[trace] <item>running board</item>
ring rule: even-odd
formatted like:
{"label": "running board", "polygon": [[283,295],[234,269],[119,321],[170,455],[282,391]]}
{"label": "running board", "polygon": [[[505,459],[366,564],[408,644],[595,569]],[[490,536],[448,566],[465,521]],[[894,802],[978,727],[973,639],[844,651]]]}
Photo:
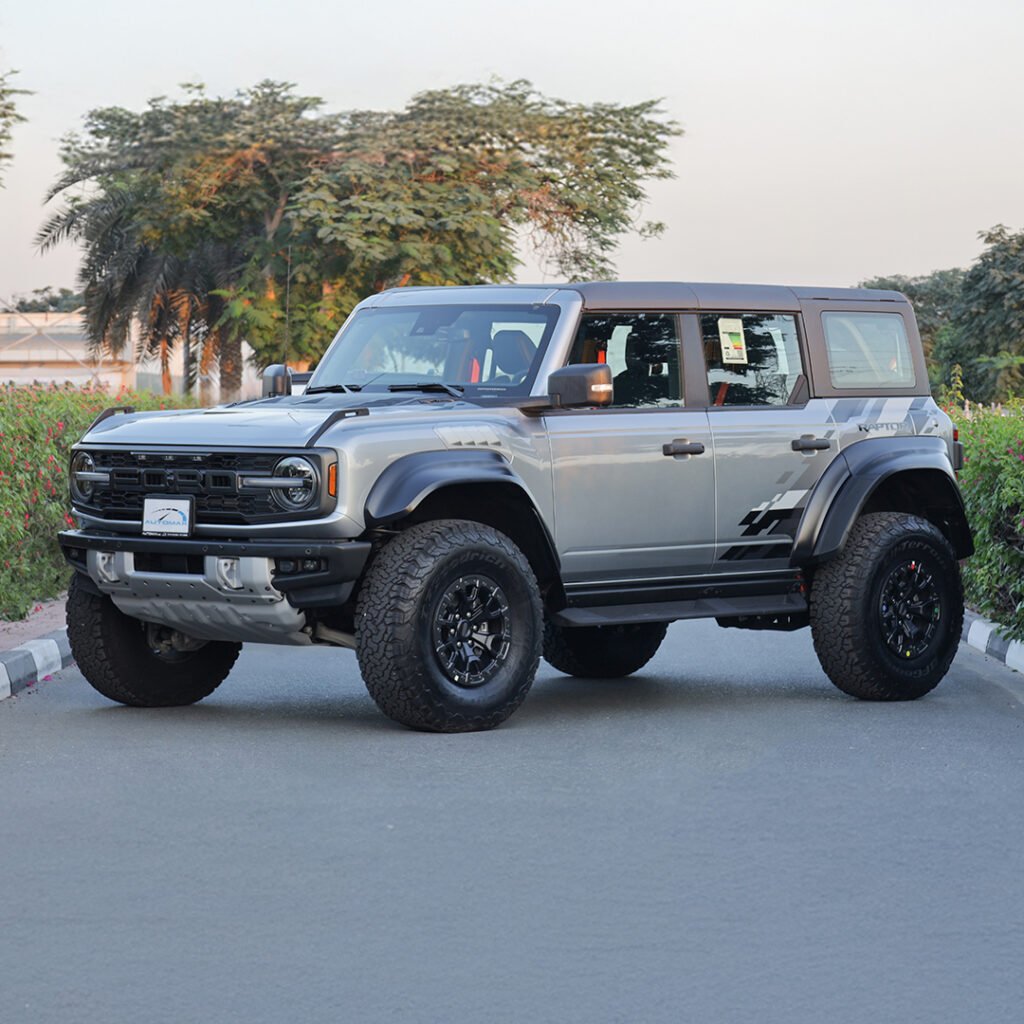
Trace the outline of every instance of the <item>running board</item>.
{"label": "running board", "polygon": [[552,617],[556,624],[569,627],[617,625],[646,622],[666,622],[685,619],[756,616],[793,615],[806,612],[808,608],[806,597],[799,593],[727,597],[704,597],[691,600],[567,608],[555,613]]}

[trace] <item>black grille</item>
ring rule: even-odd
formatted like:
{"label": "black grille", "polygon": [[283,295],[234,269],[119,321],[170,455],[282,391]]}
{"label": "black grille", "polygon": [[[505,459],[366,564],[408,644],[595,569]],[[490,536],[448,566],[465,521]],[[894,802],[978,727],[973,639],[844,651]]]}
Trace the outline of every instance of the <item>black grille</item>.
{"label": "black grille", "polygon": [[87,509],[109,520],[137,520],[141,518],[144,498],[149,494],[194,495],[196,523],[242,524],[286,517],[275,503],[269,491],[242,490],[239,481],[243,475],[269,476],[283,452],[147,452],[92,450],[97,471],[110,471],[111,484],[96,488]]}

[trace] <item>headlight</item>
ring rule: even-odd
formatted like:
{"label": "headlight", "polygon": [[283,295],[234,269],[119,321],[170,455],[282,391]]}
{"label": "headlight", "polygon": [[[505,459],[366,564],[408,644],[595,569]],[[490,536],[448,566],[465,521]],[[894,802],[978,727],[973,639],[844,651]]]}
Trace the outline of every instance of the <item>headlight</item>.
{"label": "headlight", "polygon": [[93,497],[95,485],[94,477],[95,473],[95,463],[93,458],[88,452],[80,451],[72,457],[70,469],[70,488],[72,499],[79,502],[88,503]]}
{"label": "headlight", "polygon": [[273,477],[294,477],[297,485],[293,488],[274,488],[273,495],[276,502],[285,510],[296,511],[307,508],[319,499],[319,477],[315,466],[307,459],[295,455],[280,460],[275,467],[273,473]]}

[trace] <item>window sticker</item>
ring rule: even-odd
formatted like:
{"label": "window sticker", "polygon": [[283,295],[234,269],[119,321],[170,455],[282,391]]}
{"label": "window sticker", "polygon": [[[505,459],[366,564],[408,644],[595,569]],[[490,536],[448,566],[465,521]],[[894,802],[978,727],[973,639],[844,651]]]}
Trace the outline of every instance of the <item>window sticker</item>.
{"label": "window sticker", "polygon": [[718,325],[723,364],[748,365],[747,351],[744,337],[742,320],[737,318],[718,318]]}

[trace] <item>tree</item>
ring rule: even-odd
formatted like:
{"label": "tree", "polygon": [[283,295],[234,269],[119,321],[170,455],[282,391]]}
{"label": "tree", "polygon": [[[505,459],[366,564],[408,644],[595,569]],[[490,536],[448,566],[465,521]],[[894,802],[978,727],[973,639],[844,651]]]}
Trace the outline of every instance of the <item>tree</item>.
{"label": "tree", "polygon": [[41,313],[72,312],[83,306],[84,300],[82,293],[63,287],[56,291],[50,285],[31,291],[31,297],[22,296],[14,304],[14,309],[19,312],[30,313]]}
{"label": "tree", "polygon": [[987,247],[967,272],[955,318],[961,349],[969,356],[973,371],[973,397],[979,401],[1002,400],[1014,394],[1020,394],[1024,383],[1024,231],[1015,233],[1003,225],[998,225],[978,235]]}
{"label": "tree", "polygon": [[[19,112],[14,97],[21,95],[29,95],[29,91],[15,88],[10,83],[10,78],[18,72],[12,71],[0,72],[0,172],[6,163],[12,159],[12,154],[8,148],[12,138],[12,131],[15,124],[20,123],[26,120]],[[0,187],[3,187],[3,178],[0,174]]]}
{"label": "tree", "polygon": [[[661,118],[657,103],[588,106],[544,98],[523,81],[508,85],[462,86],[418,95],[403,111],[324,114],[316,97],[297,96],[287,84],[264,82],[229,99],[214,99],[192,86],[183,102],[153,101],[141,114],[113,107],[88,114],[85,135],[69,138],[63,152],[66,171],[51,190],[51,197],[86,186],[86,199],[73,194],[39,233],[44,247],[69,236],[85,244],[82,277],[93,343],[123,344],[125,317],[138,316],[169,344],[200,338],[220,356],[222,391],[230,395],[240,382],[239,340],[249,340],[263,364],[282,359],[316,359],[353,304],[372,290],[404,284],[469,283],[509,279],[515,270],[518,233],[524,230],[560,272],[572,277],[609,275],[616,240],[629,229],[655,234],[662,226],[636,220],[648,180],[670,176],[665,149],[679,128]],[[167,311],[180,307],[191,310],[187,332]],[[187,304],[172,298],[184,289],[191,298]]]}
{"label": "tree", "polygon": [[859,287],[899,291],[907,296],[913,306],[926,356],[930,361],[941,330],[951,324],[960,298],[965,272],[958,267],[917,276],[894,275],[873,278],[860,283]]}

